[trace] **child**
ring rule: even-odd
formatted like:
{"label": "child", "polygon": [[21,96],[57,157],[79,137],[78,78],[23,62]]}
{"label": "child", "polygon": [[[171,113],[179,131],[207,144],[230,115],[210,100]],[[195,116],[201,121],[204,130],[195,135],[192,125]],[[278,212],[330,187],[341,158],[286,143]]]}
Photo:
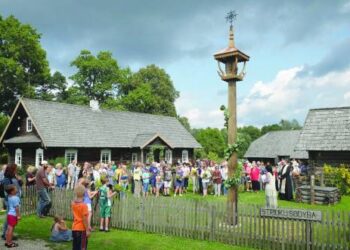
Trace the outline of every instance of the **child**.
{"label": "child", "polygon": [[159,197],[160,190],[163,184],[161,173],[159,172],[156,177],[156,197]]}
{"label": "child", "polygon": [[143,173],[142,174],[143,190],[143,194],[145,198],[148,194],[148,190],[150,179],[150,174],[148,169],[146,168],[145,168]]}
{"label": "child", "polygon": [[91,191],[89,187],[90,183],[88,179],[84,178],[83,179],[82,184],[84,185],[85,189],[84,198],[83,202],[87,205],[89,214],[88,219],[88,224],[89,228],[91,228],[91,224],[92,210],[92,201],[91,199],[99,192],[97,191]]}
{"label": "child", "polygon": [[175,187],[174,198],[179,192],[179,196],[182,196],[182,192],[184,184],[184,182],[183,173],[184,173],[182,169],[182,166],[178,165],[176,168],[176,180],[175,185],[176,189]]}
{"label": "child", "polygon": [[51,236],[50,240],[53,241],[57,242],[64,241],[71,241],[72,239],[72,231],[68,229],[65,222],[61,216],[55,216],[54,219],[54,223],[51,230]]}
{"label": "child", "polygon": [[17,224],[18,220],[20,220],[20,213],[19,209],[20,205],[20,200],[18,196],[16,195],[17,191],[16,186],[12,184],[11,184],[6,187],[6,191],[8,195],[8,204],[7,221],[8,225],[6,233],[6,239],[5,246],[8,248],[18,247],[18,244],[12,241],[14,229]]}
{"label": "child", "polygon": [[108,218],[110,217],[109,212],[110,212],[108,206],[108,189],[106,184],[108,181],[109,180],[105,177],[101,178],[102,187],[99,188],[99,198],[100,218],[100,231],[104,231],[107,229],[108,231]]}
{"label": "child", "polygon": [[106,216],[105,232],[109,232],[109,225],[111,217],[112,198],[114,196],[118,193],[113,191],[113,187],[110,183],[108,186],[108,193],[107,195],[108,199],[106,213],[107,218]]}
{"label": "child", "polygon": [[73,243],[73,250],[86,250],[87,248],[88,240],[91,230],[88,225],[88,216],[89,214],[87,205],[83,202],[85,190],[85,187],[82,185],[77,185],[74,190],[76,198],[72,203],[73,219],[72,231]]}
{"label": "child", "polygon": [[169,196],[170,194],[171,181],[172,177],[172,173],[169,165],[167,165],[164,172],[164,194],[165,196]]}

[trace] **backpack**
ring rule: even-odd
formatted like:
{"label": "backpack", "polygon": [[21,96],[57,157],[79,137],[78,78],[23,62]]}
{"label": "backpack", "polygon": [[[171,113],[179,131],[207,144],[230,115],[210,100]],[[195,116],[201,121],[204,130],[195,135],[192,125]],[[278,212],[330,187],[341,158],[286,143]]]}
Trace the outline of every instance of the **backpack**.
{"label": "backpack", "polygon": [[[5,180],[9,178],[5,178],[1,180],[0,183],[0,198],[4,198],[6,197],[5,184]],[[14,184],[12,182],[12,179],[8,179],[10,180],[10,184]]]}

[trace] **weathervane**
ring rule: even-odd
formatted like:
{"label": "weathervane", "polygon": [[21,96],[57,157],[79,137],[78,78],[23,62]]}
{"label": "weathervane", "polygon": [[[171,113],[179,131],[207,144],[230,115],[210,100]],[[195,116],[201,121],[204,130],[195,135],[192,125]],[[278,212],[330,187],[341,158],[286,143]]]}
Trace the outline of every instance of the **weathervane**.
{"label": "weathervane", "polygon": [[235,21],[238,14],[234,11],[231,10],[231,11],[227,13],[226,17],[226,21],[229,22],[231,27],[233,26],[234,19]]}

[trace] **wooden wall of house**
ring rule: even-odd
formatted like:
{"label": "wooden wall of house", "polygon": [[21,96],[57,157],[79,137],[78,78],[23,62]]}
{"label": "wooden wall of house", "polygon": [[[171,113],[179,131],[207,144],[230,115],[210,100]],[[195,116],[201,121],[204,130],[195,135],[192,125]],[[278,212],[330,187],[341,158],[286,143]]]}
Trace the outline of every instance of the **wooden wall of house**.
{"label": "wooden wall of house", "polygon": [[[22,166],[35,165],[35,157],[36,149],[41,148],[41,146],[38,142],[37,144],[18,145],[15,147],[9,147],[10,163],[13,163],[15,160],[15,151],[17,147],[22,149]],[[138,153],[138,161],[142,160],[141,159],[141,150],[136,148],[131,149],[129,148],[115,148],[111,150],[111,160],[117,162],[117,163],[122,162],[131,162],[132,158],[132,153]],[[100,160],[101,148],[73,148],[78,150],[78,162],[81,163],[87,161],[91,163],[98,163]],[[44,160],[52,160],[59,157],[65,157],[65,148],[48,148],[44,150]],[[181,161],[182,155],[182,149],[173,149],[173,163],[176,163],[178,160]],[[193,159],[194,151],[193,149],[186,149],[189,153],[189,160]],[[148,151],[146,148],[143,152],[144,154],[144,161],[146,161],[146,155]]]}
{"label": "wooden wall of house", "polygon": [[22,167],[26,167],[29,165],[35,165],[35,157],[36,149],[40,148],[42,144],[38,143],[34,143],[36,144],[18,144],[14,146],[11,146],[13,145],[7,147],[9,154],[9,163],[14,163],[15,161],[15,152],[17,148],[21,149],[22,151]]}
{"label": "wooden wall of house", "polygon": [[256,161],[264,162],[266,164],[268,161],[271,164],[275,164],[279,161],[278,160],[277,158],[253,158],[249,157],[247,158],[250,162],[254,161],[258,162]]}
{"label": "wooden wall of house", "polygon": [[[12,120],[8,130],[4,138],[5,140],[13,137],[28,134],[34,134],[38,136],[38,133],[33,123],[33,127],[32,132],[27,132],[26,129],[26,123],[28,115],[27,114],[24,109],[22,105],[20,105],[17,111]],[[18,129],[19,127],[19,131]]]}
{"label": "wooden wall of house", "polygon": [[313,167],[323,167],[324,164],[330,164],[328,165],[338,166],[341,164],[345,164],[349,165],[350,163],[350,151],[309,151],[310,165]]}

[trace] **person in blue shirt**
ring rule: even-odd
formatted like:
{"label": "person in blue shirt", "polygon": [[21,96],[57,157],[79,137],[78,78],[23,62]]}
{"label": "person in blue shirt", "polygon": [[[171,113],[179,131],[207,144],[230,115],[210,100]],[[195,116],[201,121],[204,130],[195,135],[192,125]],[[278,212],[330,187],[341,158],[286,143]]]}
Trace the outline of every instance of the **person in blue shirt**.
{"label": "person in blue shirt", "polygon": [[156,194],[156,176],[158,175],[159,171],[157,167],[156,168],[156,163],[153,162],[150,167],[149,171],[150,175],[150,182],[152,189],[152,194]]}
{"label": "person in blue shirt", "polygon": [[[7,189],[9,185],[14,185],[16,188],[16,195],[20,200],[21,194],[21,189],[22,181],[20,177],[17,177],[17,165],[15,164],[10,164],[5,168],[4,178],[2,182],[4,186],[4,190],[8,190]],[[6,239],[5,235],[8,227],[7,219],[5,216],[5,220],[3,226],[2,238],[5,240]],[[7,209],[7,213],[9,208],[8,203],[8,195],[6,191],[5,194],[4,203]]]}
{"label": "person in blue shirt", "polygon": [[20,199],[17,195],[17,190],[16,185],[12,184],[6,186],[6,191],[8,195],[7,198],[8,209],[7,210],[7,222],[6,239],[5,246],[8,248],[18,247],[18,244],[12,241],[14,229],[20,219],[20,213],[19,209],[20,203]]}

